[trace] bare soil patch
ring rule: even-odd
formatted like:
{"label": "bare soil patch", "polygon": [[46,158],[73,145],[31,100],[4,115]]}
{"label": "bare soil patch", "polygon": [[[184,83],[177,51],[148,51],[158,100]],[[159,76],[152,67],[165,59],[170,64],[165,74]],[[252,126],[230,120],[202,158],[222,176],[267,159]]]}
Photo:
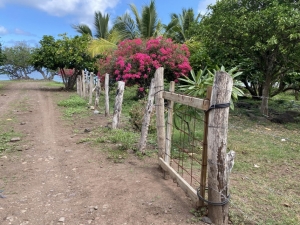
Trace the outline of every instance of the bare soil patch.
{"label": "bare soil patch", "polygon": [[[0,225],[42,225],[67,224],[71,225],[82,224],[117,224],[189,224],[193,216],[190,212],[193,207],[190,200],[180,188],[170,180],[164,180],[155,158],[138,159],[133,153],[121,163],[114,163],[101,148],[88,145],[84,143],[78,144],[79,140],[89,135],[83,131],[87,128],[92,129],[98,126],[105,126],[109,120],[102,115],[94,115],[91,110],[91,117],[83,118],[75,123],[63,120],[60,112],[56,104],[56,99],[65,97],[70,94],[59,90],[55,91],[43,88],[43,82],[12,82],[0,90],[0,121],[2,130],[12,130],[22,134],[21,141],[12,143],[14,151],[0,153],[0,189],[4,198],[0,198]],[[74,129],[79,132],[74,136]]]}

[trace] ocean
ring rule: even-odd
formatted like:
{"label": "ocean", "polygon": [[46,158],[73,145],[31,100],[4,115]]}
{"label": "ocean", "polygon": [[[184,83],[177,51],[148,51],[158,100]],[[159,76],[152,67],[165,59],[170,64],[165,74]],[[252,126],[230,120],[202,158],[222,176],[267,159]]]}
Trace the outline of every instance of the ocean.
{"label": "ocean", "polygon": [[[35,80],[39,80],[43,79],[43,76],[38,72],[34,72],[30,74],[29,73],[29,77]],[[6,75],[4,75],[0,74],[0,81],[10,80],[8,76]],[[56,75],[56,77],[55,75],[53,81],[59,82],[63,82],[60,76]]]}

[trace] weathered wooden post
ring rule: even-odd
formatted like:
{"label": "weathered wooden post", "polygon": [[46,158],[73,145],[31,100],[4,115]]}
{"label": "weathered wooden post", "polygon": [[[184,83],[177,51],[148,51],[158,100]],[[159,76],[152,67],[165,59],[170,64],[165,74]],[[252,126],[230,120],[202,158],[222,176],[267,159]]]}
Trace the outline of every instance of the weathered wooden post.
{"label": "weathered wooden post", "polygon": [[79,78],[79,89],[80,97],[82,97],[82,75],[80,75]]}
{"label": "weathered wooden post", "polygon": [[119,125],[120,124],[120,120],[122,108],[123,96],[124,92],[125,82],[122,81],[118,81],[118,86],[115,100],[114,111],[112,125],[112,129],[116,129]]}
{"label": "weathered wooden post", "polygon": [[80,81],[78,80],[80,80],[80,76],[77,76],[76,80],[76,84],[77,94],[80,95],[80,91],[78,90],[80,90],[79,87],[80,89],[79,85]]}
{"label": "weathered wooden post", "polygon": [[86,94],[85,92],[86,99],[89,95],[90,87],[90,81],[89,83],[90,79],[89,81],[90,75],[89,77],[90,73],[88,71],[86,74]]}
{"label": "weathered wooden post", "polygon": [[109,116],[109,74],[106,73],[105,76],[105,115],[106,117]]}
{"label": "weathered wooden post", "polygon": [[86,79],[84,70],[82,70],[82,97],[85,98],[86,96]]}
{"label": "weathered wooden post", "polygon": [[100,80],[98,77],[96,85],[93,90],[93,93],[95,90],[95,97],[94,108],[97,109],[95,108],[99,107],[99,103],[101,90],[101,85]]}
{"label": "weathered wooden post", "polygon": [[[170,165],[170,161],[171,145],[172,134],[173,122],[173,112],[174,102],[170,100],[168,100],[168,115],[167,122],[166,137],[165,158],[164,158],[166,163]],[[173,81],[171,81],[169,90],[172,94],[175,90],[175,82]]]}
{"label": "weathered wooden post", "polygon": [[229,174],[226,168],[227,133],[228,129],[228,122],[230,101],[233,82],[232,78],[225,72],[218,71],[215,75],[210,105],[208,123],[208,202],[208,215],[214,224],[219,225],[228,225],[229,193]]}
{"label": "weathered wooden post", "polygon": [[[204,121],[204,126],[203,149],[202,156],[201,173],[200,188],[200,192],[201,196],[205,199],[206,188],[207,172],[207,142],[208,126],[209,112],[207,111],[205,112]],[[210,88],[207,88],[206,99],[210,100],[211,98],[212,87],[208,87]],[[200,200],[200,207],[205,205],[204,201]]]}
{"label": "weathered wooden post", "polygon": [[155,79],[153,78],[150,85],[149,91],[147,104],[146,106],[142,124],[141,132],[141,136],[139,144],[139,151],[142,151],[140,152],[145,153],[145,149],[147,138],[148,132],[151,116],[151,114],[153,110],[154,95]]}
{"label": "weathered wooden post", "polygon": [[92,71],[90,74],[89,90],[89,105],[93,104],[92,103],[93,96],[94,82],[94,75]]}
{"label": "weathered wooden post", "polygon": [[156,117],[157,134],[158,152],[158,157],[160,158],[164,158],[165,150],[165,129],[164,108],[164,100],[162,96],[162,92],[164,91],[164,68],[161,67],[156,70],[155,75],[155,97]]}

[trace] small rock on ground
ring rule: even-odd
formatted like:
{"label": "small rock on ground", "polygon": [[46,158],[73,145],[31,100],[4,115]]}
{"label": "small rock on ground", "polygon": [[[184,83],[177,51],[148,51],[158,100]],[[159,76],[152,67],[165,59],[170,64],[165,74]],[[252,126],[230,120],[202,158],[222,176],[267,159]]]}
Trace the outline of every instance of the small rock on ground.
{"label": "small rock on ground", "polygon": [[205,223],[210,224],[212,224],[212,220],[211,222],[210,218],[206,217],[202,217],[202,221]]}
{"label": "small rock on ground", "polygon": [[16,142],[21,140],[21,138],[19,137],[14,137],[10,139],[10,142]]}

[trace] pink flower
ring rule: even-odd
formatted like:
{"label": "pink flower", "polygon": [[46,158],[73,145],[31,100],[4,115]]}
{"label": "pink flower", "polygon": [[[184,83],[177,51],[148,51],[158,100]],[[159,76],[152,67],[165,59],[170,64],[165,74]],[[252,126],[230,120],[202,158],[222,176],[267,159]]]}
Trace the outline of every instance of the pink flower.
{"label": "pink flower", "polygon": [[154,75],[156,69],[160,67],[164,67],[165,78],[169,80],[177,80],[180,76],[187,75],[191,69],[188,59],[189,53],[187,46],[173,43],[171,39],[167,39],[163,37],[156,38],[152,38],[148,40],[137,39],[129,40],[125,40],[119,43],[117,49],[109,54],[105,59],[99,59],[99,68],[100,74],[110,73],[116,80],[122,80],[126,82],[126,85],[132,85],[137,84],[145,90],[150,84],[151,79]]}

